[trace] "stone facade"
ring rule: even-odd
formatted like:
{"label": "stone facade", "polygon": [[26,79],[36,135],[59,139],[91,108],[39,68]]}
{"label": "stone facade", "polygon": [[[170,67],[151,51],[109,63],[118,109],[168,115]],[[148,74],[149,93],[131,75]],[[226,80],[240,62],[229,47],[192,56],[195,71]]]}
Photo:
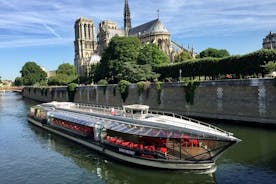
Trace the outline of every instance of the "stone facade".
{"label": "stone facade", "polygon": [[[129,94],[126,100],[125,104],[134,104],[136,103],[149,105],[151,109],[163,111],[168,111],[186,115],[189,116],[209,118],[234,120],[243,121],[275,124],[276,114],[276,87],[272,79],[254,79],[250,80],[209,81],[201,82],[199,86],[195,89],[194,96],[194,104],[187,103],[185,96],[185,91],[183,86],[179,83],[165,83],[161,85],[161,93],[158,92],[153,84],[141,94],[139,94],[137,86],[133,85],[129,86]],[[78,86],[75,97],[75,102],[83,103],[104,105],[121,106],[123,103],[118,87],[113,85],[103,86]],[[43,90],[38,88],[30,87],[26,87],[23,92],[23,96],[29,98],[41,101],[49,102],[54,100],[59,101],[68,101],[67,87],[48,88]]]}
{"label": "stone facade", "polygon": [[77,69],[77,71],[80,76],[84,76],[87,75],[88,71],[87,70],[87,66],[89,66],[92,54],[97,50],[97,44],[94,31],[94,24],[92,20],[84,18],[80,18],[76,20],[75,25],[75,39],[74,43],[75,49],[75,57],[74,62]]}
{"label": "stone facade", "polygon": [[88,19],[81,18],[76,21],[75,26],[75,32],[76,36],[75,43],[75,65],[77,69],[79,75],[84,76],[89,73],[89,65],[96,63],[94,62],[90,62],[91,58],[91,55],[101,55],[106,47],[107,47],[111,39],[115,36],[137,36],[141,40],[142,44],[155,43],[170,59],[172,63],[175,55],[183,51],[190,52],[193,57],[194,53],[189,51],[172,41],[171,42],[170,33],[160,20],[159,17],[156,19],[132,28],[130,10],[128,0],[125,0],[124,13],[124,29],[119,29],[117,23],[107,20],[103,21],[99,23],[97,38],[97,43],[94,34],[94,25],[92,20]]}
{"label": "stone facade", "polygon": [[274,33],[270,32],[263,40],[263,44],[262,44],[264,49],[276,49],[276,33]]}
{"label": "stone facade", "polygon": [[127,33],[131,36],[136,36],[141,40],[142,44],[154,43],[165,53],[169,56],[171,55],[171,45],[170,34],[169,32],[161,22],[159,19],[159,18],[141,25],[130,29],[129,33]]}
{"label": "stone facade", "polygon": [[116,23],[111,21],[105,20],[106,21],[102,21],[99,25],[99,31],[97,36],[98,40],[98,53],[101,55],[104,50],[108,45],[108,44],[113,37],[116,36],[126,36],[126,34],[124,30],[118,28]]}

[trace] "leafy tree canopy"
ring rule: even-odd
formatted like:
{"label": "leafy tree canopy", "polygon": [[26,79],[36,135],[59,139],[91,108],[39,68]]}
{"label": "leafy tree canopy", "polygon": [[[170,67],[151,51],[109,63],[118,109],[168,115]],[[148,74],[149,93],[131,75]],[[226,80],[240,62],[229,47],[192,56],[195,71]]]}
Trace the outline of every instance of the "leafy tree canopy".
{"label": "leafy tree canopy", "polygon": [[143,48],[138,38],[134,37],[113,37],[108,46],[105,50],[102,56],[102,59],[99,65],[96,66],[94,77],[94,81],[98,81],[101,79],[106,79],[110,83],[117,83],[121,80],[127,80],[131,82],[135,82],[145,80],[151,80],[158,78],[159,75],[152,71],[152,65],[158,65],[164,63],[168,63],[168,58],[157,46],[153,44],[147,44]]}
{"label": "leafy tree canopy", "polygon": [[111,40],[108,47],[107,47],[102,55],[102,58],[100,64],[96,67],[95,71],[95,75],[94,77],[95,81],[99,81],[101,79],[106,79],[109,81],[117,83],[122,77],[121,74],[123,70],[125,63],[136,63],[137,58],[141,47],[141,44],[138,38],[134,37],[120,37],[116,36],[111,39]]}
{"label": "leafy tree canopy", "polygon": [[62,64],[58,67],[57,72],[57,74],[62,74],[70,76],[76,76],[77,74],[75,66],[72,65],[68,63],[63,63],[65,64]]}
{"label": "leafy tree canopy", "polygon": [[265,72],[269,73],[272,72],[276,71],[276,61],[270,61],[268,62],[264,65],[263,65]]}
{"label": "leafy tree canopy", "polygon": [[59,66],[56,72],[56,76],[50,77],[48,80],[48,84],[51,85],[66,85],[76,80],[78,76],[77,77],[76,67],[68,63],[64,63]]}
{"label": "leafy tree canopy", "polygon": [[175,58],[174,62],[177,63],[185,61],[192,59],[193,59],[193,58],[189,52],[187,51],[182,51],[182,52],[176,55]]}
{"label": "leafy tree canopy", "polygon": [[205,50],[201,52],[200,51],[199,57],[201,58],[208,57],[221,58],[225,57],[230,56],[229,52],[228,51],[224,49],[220,49],[220,50],[212,48],[209,48]]}
{"label": "leafy tree canopy", "polygon": [[25,85],[33,85],[37,83],[42,83],[40,82],[46,81],[47,75],[47,73],[41,69],[41,67],[34,62],[27,62],[22,68],[21,73],[24,86]]}
{"label": "leafy tree canopy", "polygon": [[155,44],[146,44],[140,51],[139,56],[138,54],[137,64],[141,65],[148,64],[153,65],[157,65],[165,63],[169,63],[169,59],[165,53],[161,51],[157,45]]}
{"label": "leafy tree canopy", "polygon": [[14,83],[15,86],[22,86],[23,84],[23,78],[21,77],[16,77]]}

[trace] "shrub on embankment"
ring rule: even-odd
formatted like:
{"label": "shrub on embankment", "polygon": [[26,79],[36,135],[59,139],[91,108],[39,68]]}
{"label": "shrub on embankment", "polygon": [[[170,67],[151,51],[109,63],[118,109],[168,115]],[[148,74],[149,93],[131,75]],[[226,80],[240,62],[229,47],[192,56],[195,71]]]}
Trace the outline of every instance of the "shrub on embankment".
{"label": "shrub on embankment", "polygon": [[67,87],[68,93],[68,98],[70,102],[74,102],[75,95],[76,91],[77,85],[76,83],[70,83],[70,85],[69,83]]}
{"label": "shrub on embankment", "polygon": [[223,58],[206,58],[191,60],[185,62],[154,67],[154,72],[161,74],[160,78],[163,79],[168,78],[172,78],[176,79],[179,77],[185,77],[206,76],[211,76],[214,78],[221,74],[235,74],[237,78],[237,76],[241,76],[252,75],[260,73],[264,75],[265,71],[263,66],[266,62],[271,61],[276,61],[276,50],[271,50],[264,49],[252,53],[240,56],[241,55],[227,57]]}

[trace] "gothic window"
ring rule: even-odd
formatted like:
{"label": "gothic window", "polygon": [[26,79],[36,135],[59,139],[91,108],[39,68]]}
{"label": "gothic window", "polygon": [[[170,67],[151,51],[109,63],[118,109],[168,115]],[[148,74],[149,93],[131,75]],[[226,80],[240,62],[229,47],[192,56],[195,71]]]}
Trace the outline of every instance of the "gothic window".
{"label": "gothic window", "polygon": [[89,39],[91,39],[91,35],[90,28],[91,28],[89,24],[88,26],[88,35]]}
{"label": "gothic window", "polygon": [[160,38],[158,41],[158,46],[161,50],[162,48],[162,40]]}
{"label": "gothic window", "polygon": [[79,33],[78,29],[78,28],[79,27],[75,26],[75,37],[77,40],[78,36],[78,31]]}
{"label": "gothic window", "polygon": [[86,30],[87,30],[86,27],[87,29],[87,25],[85,23],[84,26],[84,38],[86,39],[87,38],[87,34]]}

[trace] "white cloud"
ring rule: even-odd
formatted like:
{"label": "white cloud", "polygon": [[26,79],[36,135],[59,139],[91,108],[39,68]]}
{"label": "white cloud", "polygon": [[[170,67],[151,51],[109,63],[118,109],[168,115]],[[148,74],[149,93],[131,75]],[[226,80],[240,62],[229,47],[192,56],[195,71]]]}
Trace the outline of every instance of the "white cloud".
{"label": "white cloud", "polygon": [[23,37],[14,40],[4,41],[3,40],[0,44],[0,48],[15,48],[33,46],[39,46],[56,45],[60,45],[71,44],[73,43],[73,39],[71,38],[44,38],[46,39],[38,38],[21,38]]}
{"label": "white cloud", "polygon": [[[160,9],[160,16],[161,20],[170,31],[173,37],[184,38],[199,36],[205,36],[217,34],[227,34],[257,30],[270,31],[267,29],[276,29],[276,14],[275,10],[276,4],[276,0],[265,0],[261,1],[249,0],[198,0],[194,1],[182,0],[157,0],[139,1],[129,0],[131,11],[133,25],[138,25],[157,18],[157,9]],[[14,43],[19,43],[25,46],[36,44],[41,41],[43,45],[50,44],[62,44],[67,43],[69,39],[73,40],[73,25],[75,20],[79,17],[87,17],[93,19],[97,28],[98,21],[109,19],[117,22],[122,28],[123,18],[123,0],[92,0],[89,2],[85,0],[63,0],[59,1],[53,0],[44,1],[36,0],[30,0],[26,1],[18,0],[0,0],[0,45],[12,47],[12,45],[7,43],[8,35],[12,38]]]}

